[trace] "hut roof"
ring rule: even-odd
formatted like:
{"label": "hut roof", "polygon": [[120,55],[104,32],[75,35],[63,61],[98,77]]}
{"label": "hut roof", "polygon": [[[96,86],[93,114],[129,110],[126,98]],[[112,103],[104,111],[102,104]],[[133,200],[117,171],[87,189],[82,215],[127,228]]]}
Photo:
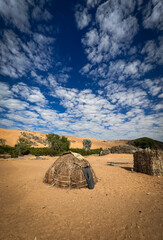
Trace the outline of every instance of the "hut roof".
{"label": "hut roof", "polygon": [[84,157],[77,153],[69,152],[68,152],[59,157],[51,166],[47,171],[44,178],[43,182],[60,187],[79,188],[86,187],[88,186],[88,182],[86,179],[85,173],[84,172],[86,168],[89,168],[93,179],[94,185],[97,181],[97,179],[95,174],[92,168],[89,163]]}

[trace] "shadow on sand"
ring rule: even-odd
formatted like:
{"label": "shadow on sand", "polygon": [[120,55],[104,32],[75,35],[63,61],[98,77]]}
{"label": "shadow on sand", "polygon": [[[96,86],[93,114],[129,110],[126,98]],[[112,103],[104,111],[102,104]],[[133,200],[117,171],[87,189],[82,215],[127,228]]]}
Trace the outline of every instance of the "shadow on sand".
{"label": "shadow on sand", "polygon": [[121,167],[121,168],[131,172],[133,169],[132,167]]}

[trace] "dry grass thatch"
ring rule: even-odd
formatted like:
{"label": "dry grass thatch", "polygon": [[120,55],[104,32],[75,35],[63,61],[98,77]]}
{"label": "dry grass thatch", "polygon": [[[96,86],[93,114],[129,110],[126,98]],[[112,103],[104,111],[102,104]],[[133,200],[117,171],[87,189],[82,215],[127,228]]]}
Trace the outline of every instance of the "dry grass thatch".
{"label": "dry grass thatch", "polygon": [[140,172],[151,175],[156,176],[163,176],[163,151],[159,150],[154,150],[146,149],[144,150],[140,150],[135,153],[134,154],[134,170],[138,172]]}
{"label": "dry grass thatch", "polygon": [[65,154],[64,154],[57,159],[48,170],[45,175],[43,182],[46,183],[60,187],[78,188],[87,187],[88,185],[86,179],[81,168],[90,167],[91,172],[93,177],[94,184],[96,184],[97,180],[97,178],[92,168],[87,160],[83,158],[80,154],[70,152]]}

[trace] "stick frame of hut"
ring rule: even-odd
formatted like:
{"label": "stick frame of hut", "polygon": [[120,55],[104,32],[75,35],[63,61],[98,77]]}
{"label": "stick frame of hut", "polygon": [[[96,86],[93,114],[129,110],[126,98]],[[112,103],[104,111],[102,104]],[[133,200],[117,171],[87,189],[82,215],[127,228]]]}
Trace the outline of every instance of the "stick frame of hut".
{"label": "stick frame of hut", "polygon": [[140,150],[134,153],[134,171],[143,173],[154,176],[163,176],[163,151],[159,150],[155,150],[145,149],[144,150]]}

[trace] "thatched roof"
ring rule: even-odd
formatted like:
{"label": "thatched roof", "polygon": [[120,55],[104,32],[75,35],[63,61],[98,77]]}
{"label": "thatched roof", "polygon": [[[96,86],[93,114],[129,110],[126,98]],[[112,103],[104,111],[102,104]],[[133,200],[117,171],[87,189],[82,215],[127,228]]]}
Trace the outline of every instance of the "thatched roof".
{"label": "thatched roof", "polygon": [[84,174],[85,169],[90,169],[94,184],[93,185],[97,182],[97,179],[93,170],[89,163],[84,157],[79,154],[71,152],[64,154],[57,159],[48,170],[46,173],[43,181],[46,183],[60,187],[79,188],[86,187],[88,186],[88,182],[86,181],[85,172]]}

